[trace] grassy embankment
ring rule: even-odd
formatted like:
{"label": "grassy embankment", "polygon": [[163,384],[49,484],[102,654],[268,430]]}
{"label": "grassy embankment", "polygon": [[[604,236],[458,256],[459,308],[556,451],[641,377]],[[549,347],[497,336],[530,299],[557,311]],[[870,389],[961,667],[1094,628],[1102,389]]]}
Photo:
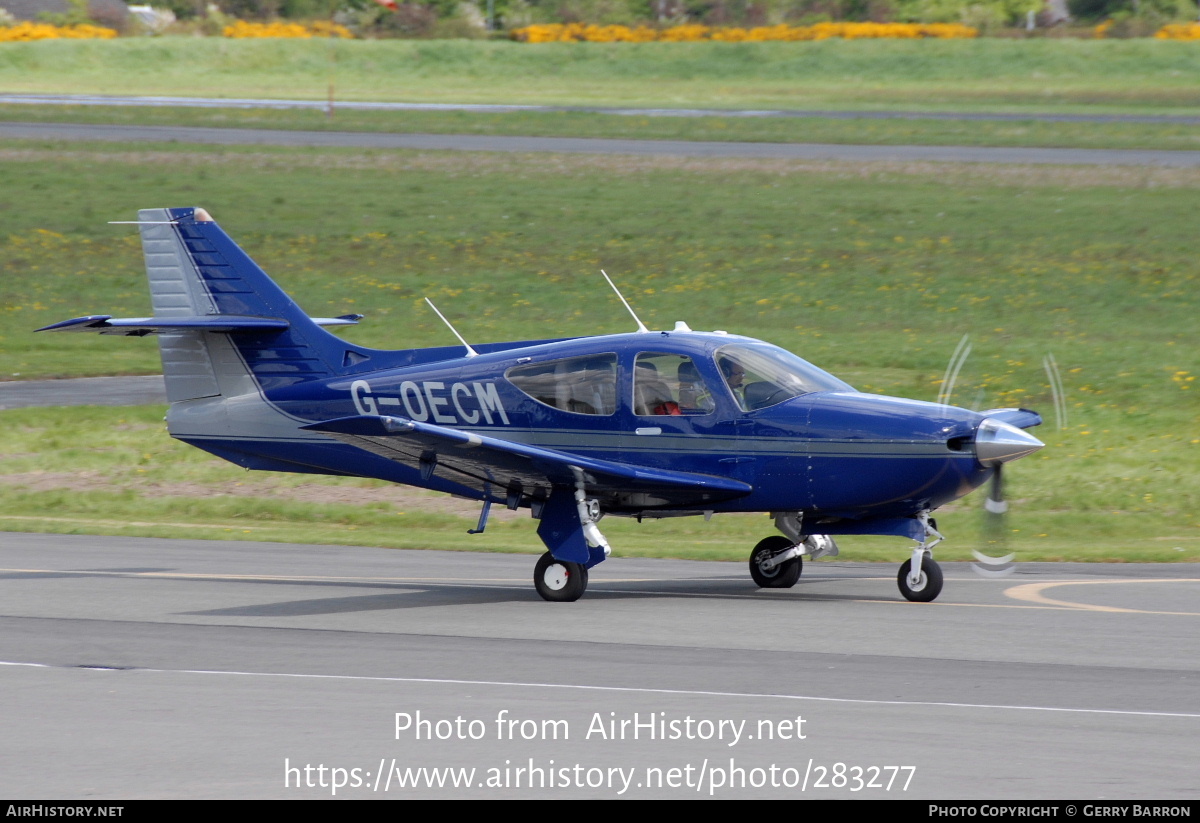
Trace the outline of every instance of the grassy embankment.
{"label": "grassy embankment", "polygon": [[[28,333],[39,325],[83,313],[144,314],[149,307],[137,244],[129,228],[104,225],[148,205],[203,205],[315,315],[362,311],[368,320],[347,335],[364,344],[395,347],[448,344],[451,336],[420,302],[431,295],[471,340],[625,331],[631,324],[595,273],[602,266],[617,277],[649,325],[662,327],[684,318],[696,328],[724,328],[777,341],[866,390],[933,400],[948,356],[961,334],[971,333],[976,348],[959,381],[956,401],[979,406],[1027,405],[1047,412],[1046,450],[1011,467],[1012,547],[1021,559],[1200,560],[1197,385],[1194,201],[1200,174],[1193,171],[817,163],[424,153],[67,145],[8,143],[1,152],[0,353],[8,377],[155,372],[158,360],[152,341]],[[0,523],[8,529],[229,537],[439,548],[537,549],[532,522],[526,517],[494,524],[483,537],[467,537],[471,514],[368,481],[246,473],[171,441],[160,431],[162,408],[7,411],[0,413]],[[605,524],[618,552],[743,559],[754,540],[772,531],[765,517]],[[938,519],[952,539],[938,556],[963,558],[977,542],[977,495]],[[1071,418],[1057,431],[1040,358],[1052,351],[1064,372]],[[896,560],[902,540],[846,539],[844,558]]]}
{"label": "grassy embankment", "polygon": [[[1191,43],[1155,41],[997,40],[953,41],[827,41],[806,43],[558,44],[446,41],[241,41],[179,38],[6,44],[0,51],[0,88],[8,92],[150,94],[231,97],[273,97],[325,100],[331,79],[340,100],[730,108],[1175,114],[1200,114],[1200,50]],[[332,120],[317,112],[114,109],[2,106],[0,119],[87,122],[126,122],[251,127],[622,137],[656,139],[1190,149],[1200,146],[1200,127],[1184,124],[1001,122],[811,118],[712,118],[636,117],[587,113],[337,112]]]}

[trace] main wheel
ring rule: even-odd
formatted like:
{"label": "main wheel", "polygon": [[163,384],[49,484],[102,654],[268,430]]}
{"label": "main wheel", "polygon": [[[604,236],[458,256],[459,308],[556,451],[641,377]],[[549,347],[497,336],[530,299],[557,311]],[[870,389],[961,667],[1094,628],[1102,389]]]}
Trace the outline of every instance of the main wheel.
{"label": "main wheel", "polygon": [[943,575],[939,565],[929,556],[922,558],[920,580],[915,586],[911,585],[908,578],[912,563],[911,558],[901,565],[898,575],[898,585],[901,593],[907,600],[915,602],[930,602],[937,598],[943,588]]}
{"label": "main wheel", "polygon": [[763,568],[761,564],[772,557],[791,548],[794,544],[786,537],[778,535],[765,538],[756,545],[750,557],[749,568],[752,579],[760,588],[789,588],[795,585],[801,575],[802,567],[802,558],[798,556],[790,559],[779,565],[769,568]]}
{"label": "main wheel", "polygon": [[588,580],[587,568],[580,564],[558,560],[547,552],[539,558],[534,570],[534,584],[539,595],[545,600],[553,602],[571,602],[579,599],[585,592]]}

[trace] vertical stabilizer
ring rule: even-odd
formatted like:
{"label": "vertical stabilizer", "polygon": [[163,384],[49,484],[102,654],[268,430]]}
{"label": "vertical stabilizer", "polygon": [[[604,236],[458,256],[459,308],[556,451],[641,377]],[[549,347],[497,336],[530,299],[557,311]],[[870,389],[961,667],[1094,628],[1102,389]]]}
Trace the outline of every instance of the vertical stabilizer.
{"label": "vertical stabilizer", "polygon": [[335,375],[345,356],[346,344],[314,323],[202,209],[144,209],[139,214],[141,236],[154,313],[158,318],[231,315],[241,317],[282,319],[289,325],[283,331],[261,330],[235,334],[202,330],[159,333],[159,342],[169,401],[174,402],[214,396],[234,396],[268,390]]}

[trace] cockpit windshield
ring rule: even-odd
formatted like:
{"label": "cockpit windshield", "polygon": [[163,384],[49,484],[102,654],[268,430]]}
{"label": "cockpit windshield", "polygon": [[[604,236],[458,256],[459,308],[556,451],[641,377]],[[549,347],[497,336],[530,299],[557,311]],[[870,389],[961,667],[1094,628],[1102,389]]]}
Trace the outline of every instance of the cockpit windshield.
{"label": "cockpit windshield", "polygon": [[715,360],[728,387],[744,411],[766,408],[803,394],[820,391],[835,391],[854,390],[849,385],[786,350],[763,343],[750,344],[738,343],[719,348],[715,353]]}

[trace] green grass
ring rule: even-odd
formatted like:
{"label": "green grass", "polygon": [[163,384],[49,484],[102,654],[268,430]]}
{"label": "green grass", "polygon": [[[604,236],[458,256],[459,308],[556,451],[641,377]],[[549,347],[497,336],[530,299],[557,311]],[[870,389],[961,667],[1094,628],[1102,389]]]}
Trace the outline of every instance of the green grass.
{"label": "green grass", "polygon": [[[243,41],[185,38],[131,39],[112,41],[47,41],[0,47],[0,89],[12,92],[153,94],[326,100],[332,82],[337,100],[730,108],[766,108],[962,112],[1200,114],[1200,50],[1194,44],[1156,41],[1004,40],[948,41],[829,41],[787,44],[530,44],[454,41]],[[936,120],[623,116],[583,112],[358,112],[336,108],[333,119],[318,111],[225,110],[0,105],[0,120],[217,126],[221,127],[630,138],[642,139],[1161,149],[1192,150],[1200,148],[1200,126],[1186,124]]]}
{"label": "green grass", "polygon": [[0,46],[0,88],[10,92],[169,94],[325,99],[332,78],[341,99],[449,102],[741,107],[981,110],[1200,112],[1200,51],[1194,43],[1142,40],[825,41],[802,43],[556,44],[529,45],[506,42],[433,41],[318,41],[131,38],[112,41],[45,41]]}
{"label": "green grass", "polygon": [[582,112],[539,112],[483,113],[464,111],[421,111],[389,112],[336,109],[332,118],[323,111],[73,106],[0,105],[0,122],[88,123],[330,131],[618,138],[622,139],[902,145],[947,145],[1184,150],[1200,150],[1200,125],[1164,123],[1007,121],[984,121],[921,119],[844,119],[825,117],[717,117],[632,116]]}
{"label": "green grass", "polygon": [[[1025,405],[1047,412],[1046,450],[1013,466],[1008,476],[1016,510],[1010,544],[1022,559],[1199,560],[1200,424],[1195,337],[1198,298],[1193,211],[1200,174],[1185,171],[1039,168],[515,155],[0,143],[0,267],[0,360],[7,375],[34,376],[154,372],[158,366],[154,344],[147,340],[29,333],[40,325],[84,313],[143,314],[149,309],[138,246],[129,228],[104,223],[133,217],[137,206],[203,205],[313,314],[365,313],[368,320],[346,335],[368,346],[411,347],[454,342],[420,299],[431,295],[471,341],[627,331],[631,323],[595,273],[607,268],[652,328],[686,319],[694,328],[724,328],[778,342],[866,390],[931,400],[957,338],[969,332],[976,347],[958,383],[956,401],[977,406]],[[405,505],[401,516],[369,481],[251,476],[168,440],[157,409],[12,411],[0,414],[0,514],[5,528],[230,537],[462,548],[535,548],[531,523],[520,518],[468,539],[471,515]],[[765,517],[605,525],[620,552],[743,559],[751,535],[771,533]],[[977,544],[976,499],[938,517],[953,540],[938,556],[962,557]],[[1049,350],[1063,369],[1071,418],[1057,431],[1040,359]],[[275,484],[325,483],[371,490],[369,503],[311,501]],[[895,558],[902,541],[843,540],[849,559]],[[204,494],[236,483],[266,484],[234,498]]]}

